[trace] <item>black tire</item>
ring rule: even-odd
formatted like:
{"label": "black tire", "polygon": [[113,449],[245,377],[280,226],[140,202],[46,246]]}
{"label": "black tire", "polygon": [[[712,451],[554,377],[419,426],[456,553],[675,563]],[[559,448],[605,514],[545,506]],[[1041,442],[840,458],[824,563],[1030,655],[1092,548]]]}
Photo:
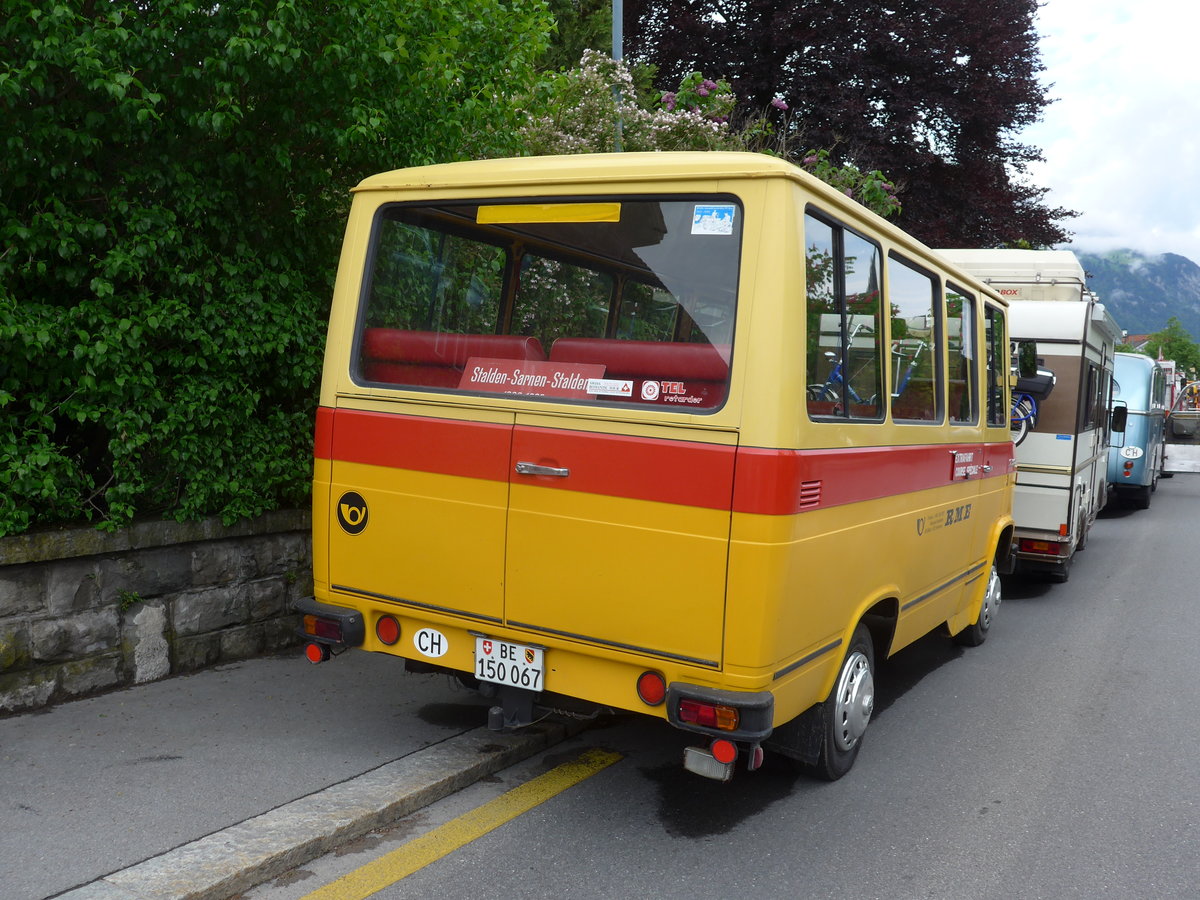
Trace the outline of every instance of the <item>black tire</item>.
{"label": "black tire", "polygon": [[959,633],[954,638],[957,643],[964,646],[975,647],[981,645],[986,639],[991,626],[1001,604],[1001,584],[997,568],[993,564],[988,583],[985,588],[984,597],[979,616],[975,622]]}
{"label": "black tire", "polygon": [[873,644],[869,630],[860,622],[852,636],[832,691],[822,706],[823,733],[820,754],[816,763],[809,767],[810,774],[827,781],[835,781],[847,773],[855,763],[874,705],[874,661]]}
{"label": "black tire", "polygon": [[1010,423],[1010,428],[1011,436],[1014,446],[1020,445],[1028,433],[1029,429],[1029,419],[1021,419]]}
{"label": "black tire", "polygon": [[1151,506],[1152,494],[1152,490],[1151,486],[1142,486],[1137,491],[1129,493],[1129,503],[1136,509],[1147,509]]}

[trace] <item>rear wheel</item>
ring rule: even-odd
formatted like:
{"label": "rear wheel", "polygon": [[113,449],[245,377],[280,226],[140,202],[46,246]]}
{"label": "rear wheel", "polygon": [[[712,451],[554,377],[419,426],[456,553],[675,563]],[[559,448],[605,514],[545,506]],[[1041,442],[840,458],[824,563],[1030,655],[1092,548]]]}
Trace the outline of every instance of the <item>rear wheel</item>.
{"label": "rear wheel", "polygon": [[1151,499],[1152,486],[1143,486],[1134,492],[1130,493],[1129,497],[1131,505],[1137,509],[1146,509],[1150,507],[1152,498]]}
{"label": "rear wheel", "polygon": [[986,587],[978,619],[972,624],[955,636],[955,640],[960,644],[966,646],[979,646],[985,641],[993,620],[1001,603],[1001,584],[997,568],[993,565],[988,583]]}
{"label": "rear wheel", "polygon": [[832,692],[823,705],[822,714],[824,729],[820,754],[817,761],[810,769],[812,774],[829,781],[837,780],[850,770],[857,756],[874,707],[873,646],[870,631],[860,622],[853,635]]}

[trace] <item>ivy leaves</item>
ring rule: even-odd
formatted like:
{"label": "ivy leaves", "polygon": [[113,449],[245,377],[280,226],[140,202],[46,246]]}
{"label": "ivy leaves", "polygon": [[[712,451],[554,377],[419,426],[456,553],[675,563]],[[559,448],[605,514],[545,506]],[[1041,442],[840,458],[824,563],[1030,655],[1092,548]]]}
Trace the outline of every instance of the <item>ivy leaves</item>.
{"label": "ivy leaves", "polygon": [[350,188],[367,173],[424,162],[515,153],[519,113],[507,98],[506,85],[528,79],[551,26],[541,3],[530,0],[351,0],[333,5],[307,0],[249,0],[240,4],[115,2],[82,5],[10,0],[0,21],[0,117],[5,121],[0,164],[0,535],[82,517],[115,528],[139,514],[236,518],[306,501],[310,483],[312,430],[329,300]]}

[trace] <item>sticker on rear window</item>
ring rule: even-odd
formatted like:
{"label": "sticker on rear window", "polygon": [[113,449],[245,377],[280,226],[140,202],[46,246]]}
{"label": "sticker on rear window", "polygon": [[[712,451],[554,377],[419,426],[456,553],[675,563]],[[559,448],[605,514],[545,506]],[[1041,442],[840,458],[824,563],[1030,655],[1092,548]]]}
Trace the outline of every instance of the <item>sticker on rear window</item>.
{"label": "sticker on rear window", "polygon": [[586,391],[591,394],[613,396],[631,397],[633,392],[633,380],[590,378],[587,382]]}
{"label": "sticker on rear window", "polygon": [[702,205],[697,204],[694,209],[691,233],[699,235],[732,235],[735,212],[734,204]]}

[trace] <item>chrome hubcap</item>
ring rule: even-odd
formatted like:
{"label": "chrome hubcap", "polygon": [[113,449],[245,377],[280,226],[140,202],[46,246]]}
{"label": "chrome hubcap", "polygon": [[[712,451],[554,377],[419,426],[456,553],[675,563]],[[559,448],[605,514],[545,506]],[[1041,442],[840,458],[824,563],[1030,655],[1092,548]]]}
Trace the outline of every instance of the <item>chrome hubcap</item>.
{"label": "chrome hubcap", "polygon": [[855,651],[847,659],[840,674],[835,694],[834,715],[834,739],[837,747],[843,751],[851,750],[865,732],[874,707],[874,690],[873,677],[868,659],[863,653]]}
{"label": "chrome hubcap", "polygon": [[997,571],[993,568],[985,594],[979,620],[980,627],[985,631],[990,627],[992,620],[999,608],[1001,601],[1001,585]]}

